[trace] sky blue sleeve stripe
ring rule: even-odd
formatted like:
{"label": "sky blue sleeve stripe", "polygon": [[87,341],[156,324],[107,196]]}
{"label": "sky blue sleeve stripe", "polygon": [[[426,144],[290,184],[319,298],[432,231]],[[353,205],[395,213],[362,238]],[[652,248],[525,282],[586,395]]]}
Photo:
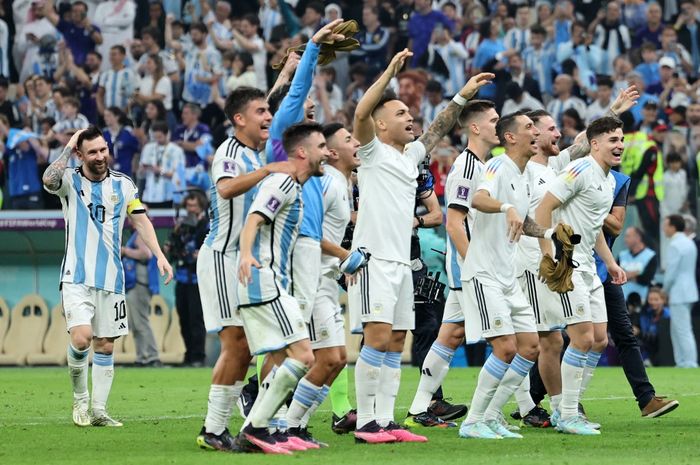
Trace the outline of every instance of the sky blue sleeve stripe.
{"label": "sky blue sleeve stripe", "polygon": [[[93,183],[92,188],[91,200],[93,211],[95,216],[92,220],[93,225],[96,227],[98,234],[97,244],[94,244],[97,248],[95,268],[95,287],[99,289],[104,289],[108,262],[108,252],[103,238],[104,230],[103,223],[97,215],[106,215],[104,208],[100,213],[96,208],[103,205],[102,198],[102,187],[103,183]],[[102,220],[106,219],[102,216]]]}
{"label": "sky blue sleeve stripe", "polygon": [[458,254],[457,250],[452,241],[448,237],[447,241],[450,248],[451,253],[450,268],[450,274],[453,282],[452,283],[454,288],[462,288],[461,283],[461,268],[457,260]]}
{"label": "sky blue sleeve stripe", "polygon": [[310,237],[320,242],[323,237],[323,193],[320,181],[318,177],[311,177],[304,185],[302,189],[302,194],[304,205],[304,213],[301,224],[299,233],[303,236]]}
{"label": "sky blue sleeve stripe", "polygon": [[114,265],[116,269],[115,286],[114,291],[119,294],[124,294],[124,284],[123,267],[121,259],[121,235],[120,220],[122,215],[126,214],[126,210],[122,211],[124,204],[124,197],[122,189],[122,181],[112,183],[115,194],[118,196],[118,201],[115,205],[112,220],[113,235],[112,239],[113,243],[113,249],[112,254]]}
{"label": "sky blue sleeve stripe", "polygon": [[88,224],[88,213],[86,208],[80,199],[82,188],[82,182],[80,174],[74,172],[73,177],[73,186],[76,192],[75,208],[76,212],[76,225],[74,230],[75,264],[73,283],[80,284],[85,282],[85,254],[87,242]]}

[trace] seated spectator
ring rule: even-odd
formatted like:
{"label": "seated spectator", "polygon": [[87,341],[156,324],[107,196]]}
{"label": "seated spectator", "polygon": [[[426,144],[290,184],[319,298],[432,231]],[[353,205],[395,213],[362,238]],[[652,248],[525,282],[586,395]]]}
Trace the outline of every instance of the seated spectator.
{"label": "seated spectator", "polygon": [[2,158],[6,166],[9,198],[9,208],[19,210],[34,210],[43,208],[42,191],[43,191],[39,173],[39,164],[45,164],[48,156],[48,150],[40,144],[37,133],[9,128],[9,122],[6,117],[0,115],[0,135],[5,141],[5,148]]}
{"label": "seated spectator", "polygon": [[182,193],[186,187],[184,181],[178,173],[185,164],[185,156],[183,150],[177,145],[169,140],[168,124],[164,121],[157,121],[152,126],[154,142],[150,142],[143,147],[139,168],[139,177],[145,177],[145,183],[142,198],[143,202],[150,208],[172,208],[174,199],[177,192]]}
{"label": "seated spectator", "polygon": [[103,130],[103,135],[108,145],[111,155],[112,168],[123,173],[131,178],[136,171],[134,164],[138,161],[138,156],[140,145],[138,140],[134,134],[129,121],[125,113],[119,107],[110,107],[105,110],[104,117],[106,126]]}
{"label": "seated spectator", "polygon": [[658,258],[656,252],[646,245],[642,231],[636,227],[631,226],[625,231],[624,238],[626,249],[620,252],[617,260],[620,265],[627,274],[627,282],[622,287],[626,300],[633,292],[638,294],[643,301],[645,301],[650,286],[656,273],[658,264]]}
{"label": "seated spectator", "polygon": [[88,7],[85,2],[79,1],[72,3],[70,11],[70,19],[68,20],[61,18],[54,8],[54,0],[45,0],[44,13],[49,20],[57,29],[62,35],[73,55],[76,65],[82,65],[85,61],[87,52],[95,51],[97,45],[102,44],[103,38],[99,27],[91,23],[88,17]]}
{"label": "seated spectator", "polygon": [[644,360],[649,362],[653,365],[659,365],[656,361],[658,349],[658,325],[661,320],[670,320],[670,311],[667,305],[665,292],[658,287],[651,287],[648,292],[647,303],[635,319],[633,326],[633,331],[639,342],[640,347]]}
{"label": "seated spectator", "polygon": [[505,94],[506,100],[503,105],[501,113],[505,115],[521,110],[533,110],[544,109],[542,103],[527,92],[523,90],[517,82],[511,81],[505,86]]}
{"label": "seated spectator", "polygon": [[635,124],[641,123],[642,119],[642,109],[647,102],[651,101],[656,102],[658,101],[657,97],[646,92],[646,87],[643,79],[641,75],[635,72],[627,74],[627,86],[635,85],[640,96],[637,101],[637,104],[632,107],[629,111],[634,116]]}
{"label": "seated spectator", "polygon": [[80,129],[86,129],[90,124],[85,116],[79,112],[80,108],[80,103],[76,97],[66,97],[61,106],[61,115],[51,130],[61,145],[66,145],[71,135]]}

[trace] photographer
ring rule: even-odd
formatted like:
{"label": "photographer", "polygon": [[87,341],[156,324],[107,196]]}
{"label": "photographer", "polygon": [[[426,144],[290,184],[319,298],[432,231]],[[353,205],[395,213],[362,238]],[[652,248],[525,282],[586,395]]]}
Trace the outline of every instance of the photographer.
{"label": "photographer", "polygon": [[180,321],[182,335],[186,348],[184,365],[198,367],[204,366],[205,356],[205,330],[196,271],[197,256],[208,231],[209,221],[206,212],[208,206],[205,195],[199,191],[190,191],[182,202],[187,214],[183,217],[179,218],[172,232],[166,245],[166,249],[175,265],[176,293],[176,306]]}

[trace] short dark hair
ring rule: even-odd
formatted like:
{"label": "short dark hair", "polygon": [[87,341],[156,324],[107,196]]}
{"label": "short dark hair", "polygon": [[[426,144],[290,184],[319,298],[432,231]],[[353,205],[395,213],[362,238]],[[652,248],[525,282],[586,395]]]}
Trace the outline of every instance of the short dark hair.
{"label": "short dark hair", "polygon": [[685,231],[685,220],[682,215],[677,214],[673,214],[666,217],[669,223],[677,232],[681,232]]}
{"label": "short dark hair", "polygon": [[597,84],[599,87],[602,86],[613,88],[614,84],[611,78],[607,76],[599,76],[597,79]]}
{"label": "short dark hair", "polygon": [[70,97],[66,97],[63,101],[63,104],[67,104],[72,106],[75,108],[79,111],[81,107],[80,101],[76,98],[72,96],[68,96]]}
{"label": "short dark hair", "polygon": [[536,124],[538,123],[540,119],[545,118],[543,117],[551,116],[551,114],[545,110],[539,109],[540,110],[535,110],[527,112],[526,115],[527,116]]}
{"label": "short dark hair", "polygon": [[676,163],[682,163],[682,159],[680,155],[676,152],[670,152],[666,157],[666,162],[667,164]]}
{"label": "short dark hair", "polygon": [[527,111],[521,110],[501,117],[498,122],[496,126],[496,131],[501,145],[504,146],[506,145],[505,132],[512,132],[517,123],[517,116],[527,116]]}
{"label": "short dark hair", "polygon": [[323,134],[323,126],[315,122],[301,122],[303,123],[298,123],[291,126],[286,129],[283,134],[283,146],[288,155],[290,156],[301,142],[307,138],[310,134],[315,133]]}
{"label": "short dark hair", "polygon": [[651,42],[647,41],[644,41],[641,47],[641,50],[642,52],[647,51],[651,51],[655,52],[657,48],[655,44]]}
{"label": "short dark hair", "polygon": [[472,119],[475,115],[486,112],[490,109],[495,109],[495,105],[494,101],[479,99],[468,101],[462,110],[459,116],[459,123],[463,126]]}
{"label": "short dark hair", "polygon": [[202,211],[206,211],[208,207],[208,201],[206,196],[199,188],[194,190],[190,190],[186,195],[183,200],[182,204],[184,207],[189,200],[193,200],[197,201]]}
{"label": "short dark hair", "polygon": [[227,117],[235,126],[234,119],[234,115],[239,113],[252,101],[260,99],[265,100],[265,94],[261,89],[246,86],[242,86],[235,89],[230,93],[225,102],[224,111]]}
{"label": "short dark hair", "polygon": [[105,109],[114,115],[117,119],[118,123],[122,126],[124,126],[130,124],[130,122],[125,112],[119,107],[115,106],[112,106]]}
{"label": "short dark hair", "polygon": [[345,126],[341,123],[333,122],[335,123],[330,123],[325,125],[323,128],[323,134],[326,139],[327,140],[331,138],[333,136],[340,130],[344,128]]}
{"label": "short dark hair", "polygon": [[623,129],[623,122],[619,119],[615,117],[605,116],[591,122],[591,123],[586,130],[586,136],[589,144],[591,140],[600,135],[612,132],[619,128],[619,129]]}
{"label": "short dark hair", "polygon": [[95,125],[89,125],[78,137],[76,147],[80,150],[84,141],[90,141],[98,138],[99,137],[104,137],[102,131]]}
{"label": "short dark hair", "polygon": [[111,47],[110,46],[110,50],[115,50],[119,51],[122,55],[126,55],[126,50],[124,46],[120,45],[115,45]]}
{"label": "short dark hair", "polygon": [[7,89],[9,86],[9,81],[6,77],[2,76],[0,76],[0,87]]}
{"label": "short dark hair", "polygon": [[142,28],[141,32],[141,36],[147,35],[154,39],[157,44],[160,33],[158,29],[154,27],[150,26],[147,26]]}
{"label": "short dark hair", "polygon": [[319,1],[313,1],[309,3],[308,3],[306,7],[307,9],[309,8],[317,12],[318,14],[323,15],[325,14],[325,8],[323,3]]}
{"label": "short dark hair", "polygon": [[86,56],[91,54],[94,55],[101,61],[103,60],[102,54],[96,51],[88,51],[86,54]]}
{"label": "short dark hair", "polygon": [[207,34],[208,30],[206,25],[200,22],[199,22],[192,24],[190,27],[190,31],[195,30],[197,30],[203,34]]}
{"label": "short dark hair", "polygon": [[432,80],[428,81],[425,88],[426,92],[438,92],[442,94],[443,92],[443,88],[440,82],[436,80]]}
{"label": "short dark hair", "polygon": [[284,98],[288,93],[291,87],[290,82],[284,85],[276,88],[273,92],[268,95],[267,100],[270,108],[270,112],[274,115],[279,108]]}
{"label": "short dark hair", "polygon": [[154,122],[151,126],[151,131],[156,132],[160,132],[167,135],[169,132],[169,127],[166,121],[160,120]]}
{"label": "short dark hair", "polygon": [[235,54],[236,59],[237,57],[243,64],[245,70],[249,67],[254,65],[254,61],[252,56],[249,52],[243,51],[241,51]]}
{"label": "short dark hair", "polygon": [[399,100],[397,95],[391,90],[387,90],[382,96],[374,108],[372,112],[373,118],[377,111],[384,107],[386,103],[391,102],[389,101]]}
{"label": "short dark hair", "polygon": [[241,20],[243,21],[247,21],[252,25],[258,27],[260,26],[260,21],[259,17],[255,14],[251,13],[247,13],[249,14],[244,15]]}
{"label": "short dark hair", "polygon": [[547,32],[545,28],[539,24],[534,24],[530,29],[531,34],[536,34],[540,35],[547,36]]}

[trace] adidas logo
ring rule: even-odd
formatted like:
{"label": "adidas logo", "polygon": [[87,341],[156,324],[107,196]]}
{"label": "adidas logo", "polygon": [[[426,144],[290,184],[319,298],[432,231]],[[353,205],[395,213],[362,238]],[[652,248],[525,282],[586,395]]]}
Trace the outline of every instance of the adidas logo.
{"label": "adidas logo", "polygon": [[538,185],[542,185],[547,183],[546,182],[544,179],[540,178],[538,182]]}
{"label": "adidas logo", "polygon": [[433,377],[432,376],[432,374],[429,368],[426,368],[422,370],[422,374]]}
{"label": "adidas logo", "polygon": [[511,185],[512,190],[516,191],[515,190],[515,188],[513,184],[511,182],[510,186]]}
{"label": "adidas logo", "polygon": [[126,329],[126,326],[124,322],[122,322],[119,327],[118,329],[123,330],[121,329]]}

